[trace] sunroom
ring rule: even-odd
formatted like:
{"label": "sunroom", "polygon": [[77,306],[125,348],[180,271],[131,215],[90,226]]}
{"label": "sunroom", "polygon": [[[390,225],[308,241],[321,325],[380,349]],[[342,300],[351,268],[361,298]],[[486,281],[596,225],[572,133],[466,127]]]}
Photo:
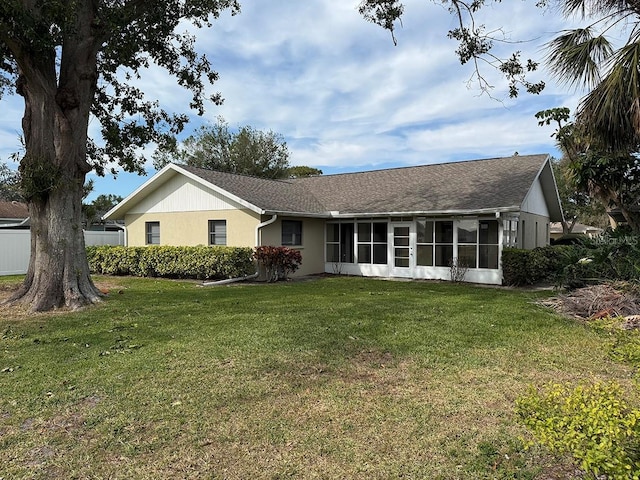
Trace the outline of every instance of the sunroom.
{"label": "sunroom", "polygon": [[325,272],[353,275],[451,280],[453,272],[464,272],[463,279],[470,282],[500,284],[502,279],[499,261],[503,242],[503,221],[495,216],[472,216],[450,217],[400,217],[347,219],[327,222],[325,242]]}

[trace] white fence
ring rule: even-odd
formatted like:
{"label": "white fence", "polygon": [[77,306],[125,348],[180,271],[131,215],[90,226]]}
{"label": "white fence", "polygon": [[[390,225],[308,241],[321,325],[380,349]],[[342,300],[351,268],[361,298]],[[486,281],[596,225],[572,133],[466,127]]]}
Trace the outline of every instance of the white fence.
{"label": "white fence", "polygon": [[[7,275],[16,275],[26,273],[28,267],[30,256],[30,230],[0,229],[0,276]],[[96,245],[124,245],[124,231],[109,232],[95,231],[85,231],[85,243],[87,246]]]}

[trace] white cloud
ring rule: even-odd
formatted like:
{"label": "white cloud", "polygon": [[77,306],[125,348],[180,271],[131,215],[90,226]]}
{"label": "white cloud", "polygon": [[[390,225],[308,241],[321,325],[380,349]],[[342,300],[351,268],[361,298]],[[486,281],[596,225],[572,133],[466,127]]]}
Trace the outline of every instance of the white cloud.
{"label": "white cloud", "polygon": [[[443,6],[421,0],[406,0],[405,18],[396,33],[399,44],[394,47],[388,32],[363,20],[356,10],[358,0],[306,0],[298,2],[279,0],[244,1],[242,14],[234,17],[225,12],[210,30],[195,31],[198,47],[205,52],[220,76],[220,80],[209,89],[211,93],[220,91],[226,99],[223,107],[210,106],[204,119],[194,118],[194,126],[213,121],[220,114],[233,126],[246,125],[282,133],[292,152],[292,163],[321,167],[325,170],[361,169],[442,161],[472,157],[550,151],[555,148],[549,130],[541,129],[533,116],[536,111],[559,106],[575,107],[580,96],[551,84],[539,98],[526,95],[514,100],[505,98],[506,84],[490,67],[482,67],[487,79],[496,85],[495,96],[505,99],[502,104],[466,87],[473,70],[470,65],[460,66],[454,52],[457,43],[446,38],[447,30],[455,26],[455,20]],[[564,22],[556,12],[543,13],[530,2],[488,3],[479,20],[489,25],[502,27],[508,39],[532,39],[526,43],[498,46],[499,51],[522,50],[523,57],[541,56],[542,45],[555,32],[563,28]],[[159,68],[151,68],[137,84],[169,111],[187,112],[190,96]],[[0,126],[0,155],[14,147],[22,112],[8,101]],[[97,134],[97,125],[91,124],[91,134]]]}

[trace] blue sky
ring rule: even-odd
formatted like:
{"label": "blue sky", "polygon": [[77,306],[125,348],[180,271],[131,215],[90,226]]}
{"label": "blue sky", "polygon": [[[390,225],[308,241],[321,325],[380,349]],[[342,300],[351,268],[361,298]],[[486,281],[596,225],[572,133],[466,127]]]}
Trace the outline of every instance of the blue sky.
{"label": "blue sky", "polygon": [[[282,134],[290,148],[292,164],[318,167],[326,174],[510,155],[541,153],[557,154],[550,127],[540,128],[533,114],[543,109],[566,106],[574,110],[582,94],[550,82],[541,96],[524,95],[509,100],[505,83],[489,66],[482,71],[494,86],[493,99],[481,94],[476,85],[467,83],[472,73],[471,66],[460,66],[454,52],[457,44],[445,35],[454,24],[450,14],[438,4],[424,0],[407,0],[403,23],[396,33],[399,44],[395,47],[388,32],[363,20],[356,11],[358,0],[244,0],[240,16],[224,13],[210,29],[197,32],[197,48],[206,54],[222,78],[210,90],[221,92],[226,102],[221,106],[210,105],[204,117],[194,116],[186,135],[199,125],[215,122],[219,114],[234,128],[245,125]],[[523,50],[523,56],[544,57],[544,43],[569,24],[556,12],[537,9],[534,1],[512,0],[485,8],[481,21],[489,27],[502,27],[508,38],[531,40],[525,43],[506,46],[504,51]],[[186,112],[190,96],[160,69],[153,68],[144,74],[139,84],[170,111]],[[9,154],[19,149],[20,123],[23,108],[21,96],[1,99],[0,140],[0,160],[8,161]],[[89,200],[100,194],[128,195],[154,173],[150,160],[147,178],[129,174],[96,179],[96,188]],[[549,80],[544,68],[537,77]],[[97,132],[96,124],[89,131]]]}

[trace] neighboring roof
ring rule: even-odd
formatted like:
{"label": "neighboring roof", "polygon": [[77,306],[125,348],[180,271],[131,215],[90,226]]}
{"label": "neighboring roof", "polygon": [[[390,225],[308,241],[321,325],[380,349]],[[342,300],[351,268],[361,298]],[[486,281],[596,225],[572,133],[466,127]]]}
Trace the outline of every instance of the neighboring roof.
{"label": "neighboring roof", "polygon": [[13,201],[0,201],[0,219],[22,220],[29,217],[28,206],[24,203]]}
{"label": "neighboring roof", "polygon": [[[572,229],[571,234],[585,234],[602,233],[604,230],[598,227],[587,225],[579,223],[575,223]],[[561,222],[551,222],[550,225],[550,233],[556,234],[559,233],[563,233],[563,227]]]}
{"label": "neighboring roof", "polygon": [[273,180],[226,173],[182,165],[168,165],[103,217],[113,218],[124,213],[150,191],[177,173],[182,173],[210,188],[224,194],[259,213],[285,213],[305,215],[337,216],[391,214],[456,214],[507,211],[518,211],[536,179],[540,177],[552,220],[561,220],[562,214],[548,155],[527,155],[409,167],[292,179]]}

